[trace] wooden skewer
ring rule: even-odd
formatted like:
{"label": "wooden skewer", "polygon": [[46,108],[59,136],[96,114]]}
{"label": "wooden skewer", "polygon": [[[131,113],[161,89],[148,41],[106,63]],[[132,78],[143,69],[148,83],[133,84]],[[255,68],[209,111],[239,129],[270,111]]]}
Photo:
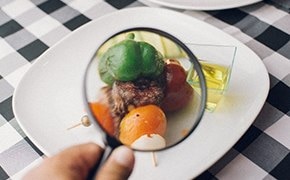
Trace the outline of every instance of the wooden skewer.
{"label": "wooden skewer", "polygon": [[69,130],[75,128],[81,125],[86,126],[84,127],[89,127],[91,124],[89,119],[87,115],[85,115],[81,118],[81,122],[74,125],[66,129]]}
{"label": "wooden skewer", "polygon": [[76,124],[66,129],[69,130],[70,130],[83,124],[81,123],[77,123],[79,124]]}
{"label": "wooden skewer", "polygon": [[187,134],[188,136],[189,130],[188,129],[184,129],[181,131],[181,134],[184,138]]}
{"label": "wooden skewer", "polygon": [[151,152],[153,165],[155,167],[157,167],[158,163],[157,162],[156,153],[153,151]]}

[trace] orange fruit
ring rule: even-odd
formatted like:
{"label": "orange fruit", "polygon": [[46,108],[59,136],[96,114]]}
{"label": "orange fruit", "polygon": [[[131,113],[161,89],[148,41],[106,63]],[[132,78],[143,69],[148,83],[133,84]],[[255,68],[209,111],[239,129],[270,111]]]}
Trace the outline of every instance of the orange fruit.
{"label": "orange fruit", "polygon": [[90,108],[92,111],[94,116],[97,121],[101,126],[109,135],[113,136],[115,132],[114,124],[114,120],[110,112],[110,109],[108,105],[103,103],[97,102],[93,102],[95,103],[89,103]]}
{"label": "orange fruit", "polygon": [[158,106],[154,105],[148,105],[144,106],[138,107],[130,111],[122,120],[120,124],[120,133],[119,138],[122,143],[127,145],[131,145],[134,141],[143,135],[158,134],[162,136],[165,134],[167,122],[166,117],[164,113]]}

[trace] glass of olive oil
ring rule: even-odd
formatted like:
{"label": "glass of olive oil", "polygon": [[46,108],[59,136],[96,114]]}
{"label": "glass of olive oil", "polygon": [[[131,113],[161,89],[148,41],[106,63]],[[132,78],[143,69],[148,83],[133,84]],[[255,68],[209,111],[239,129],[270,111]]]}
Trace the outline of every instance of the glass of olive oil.
{"label": "glass of olive oil", "polygon": [[[235,46],[217,45],[212,45],[190,44],[186,44],[192,51],[198,59],[202,67],[202,70],[205,76],[207,89],[207,100],[206,109],[211,112],[215,110],[218,104],[223,97],[229,85],[231,74],[237,48]],[[187,78],[187,82],[194,88],[197,93],[200,91],[199,84],[199,80],[197,76],[194,72],[189,69]]]}

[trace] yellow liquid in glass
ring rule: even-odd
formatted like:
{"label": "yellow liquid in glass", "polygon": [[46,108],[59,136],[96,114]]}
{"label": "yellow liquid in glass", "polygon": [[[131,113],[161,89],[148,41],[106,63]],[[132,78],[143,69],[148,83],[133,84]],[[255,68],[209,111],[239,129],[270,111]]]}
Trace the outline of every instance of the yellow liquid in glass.
{"label": "yellow liquid in glass", "polygon": [[[230,74],[230,68],[228,67],[216,64],[213,64],[209,62],[204,61],[200,61],[200,63],[202,67],[203,72],[205,76],[207,88],[207,100],[206,109],[210,111],[213,111],[222,97],[227,87]],[[199,82],[198,77],[195,75],[190,75],[190,73],[188,78],[189,84],[199,93],[200,93]]]}

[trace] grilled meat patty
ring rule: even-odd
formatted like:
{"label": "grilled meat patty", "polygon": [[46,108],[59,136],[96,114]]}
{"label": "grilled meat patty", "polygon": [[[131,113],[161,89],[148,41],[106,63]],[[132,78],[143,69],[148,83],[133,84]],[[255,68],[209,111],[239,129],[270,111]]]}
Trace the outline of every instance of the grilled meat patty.
{"label": "grilled meat patty", "polygon": [[128,112],[130,107],[137,107],[150,104],[160,105],[164,97],[164,84],[160,79],[156,80],[142,78],[132,82],[128,82],[116,81],[113,86],[112,89],[112,102],[113,100],[112,112],[117,115],[122,117]]}

